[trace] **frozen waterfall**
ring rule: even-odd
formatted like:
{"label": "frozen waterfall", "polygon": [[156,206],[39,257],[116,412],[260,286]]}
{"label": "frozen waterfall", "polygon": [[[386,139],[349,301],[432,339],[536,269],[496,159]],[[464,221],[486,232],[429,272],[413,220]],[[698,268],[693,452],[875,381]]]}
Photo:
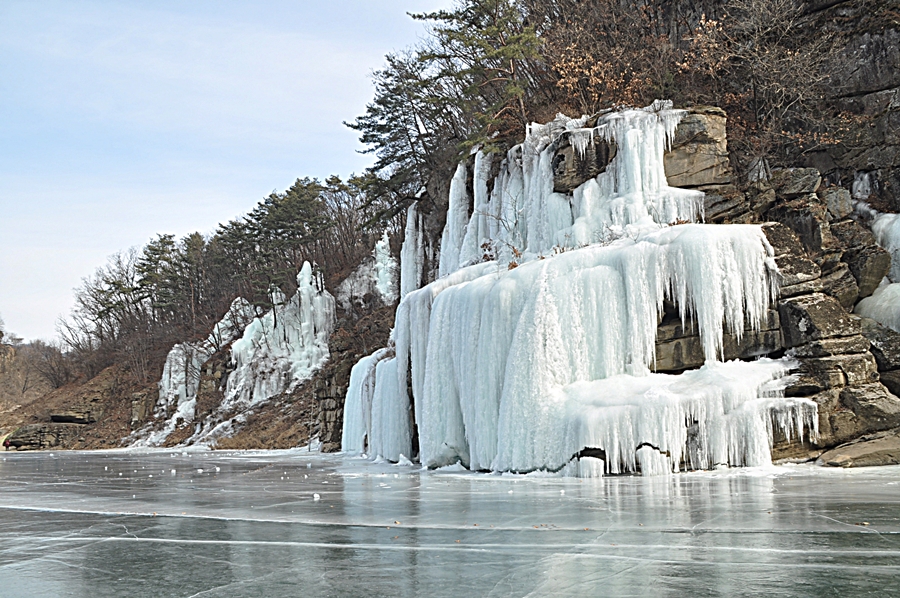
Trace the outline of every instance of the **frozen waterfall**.
{"label": "frozen waterfall", "polygon": [[[772,249],[758,225],[700,225],[703,193],[668,187],[663,168],[663,154],[683,113],[658,101],[646,109],[606,114],[591,128],[584,128],[585,119],[558,118],[549,124],[529,126],[526,139],[496,165],[497,157],[476,153],[472,177],[462,163],[451,181],[449,210],[440,250],[440,278],[416,291],[407,286],[396,314],[392,351],[367,356],[354,368],[347,398],[344,450],[397,460],[412,453],[416,426],[420,462],[432,468],[461,462],[469,469],[524,472],[540,470],[589,475],[639,470],[649,474],[720,465],[758,465],[769,461],[773,427],[790,437],[816,433],[816,407],[811,401],[781,398],[789,360],[719,363],[725,331],[740,337],[745,329],[758,330],[778,290]],[[683,321],[696,322],[707,362],[702,369],[677,375],[653,374],[656,334],[666,300],[676,303]],[[598,138],[616,145],[616,154],[604,171],[567,195],[554,192],[552,162],[562,135],[581,153]],[[421,272],[418,254],[409,245],[401,259],[401,271]],[[586,449],[603,460],[582,458]]]}

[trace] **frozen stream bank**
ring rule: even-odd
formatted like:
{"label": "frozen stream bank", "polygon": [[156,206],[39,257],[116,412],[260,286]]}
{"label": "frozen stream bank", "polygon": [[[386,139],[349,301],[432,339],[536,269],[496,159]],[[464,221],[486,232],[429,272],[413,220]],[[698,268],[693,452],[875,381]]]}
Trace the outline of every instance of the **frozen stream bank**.
{"label": "frozen stream bank", "polygon": [[900,467],[835,471],[805,466],[693,473],[654,478],[618,477],[591,479],[475,474],[373,463],[364,460],[293,452],[240,453],[155,451],[149,452],[0,454],[0,595],[5,596],[431,596],[613,595],[618,596],[741,596],[843,596],[900,594]]}

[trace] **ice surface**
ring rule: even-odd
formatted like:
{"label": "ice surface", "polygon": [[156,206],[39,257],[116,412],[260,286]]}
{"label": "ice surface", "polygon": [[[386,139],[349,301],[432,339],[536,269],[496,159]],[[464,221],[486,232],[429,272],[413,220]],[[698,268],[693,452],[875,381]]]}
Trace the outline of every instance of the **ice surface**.
{"label": "ice surface", "polygon": [[717,471],[658,478],[616,477],[588,480],[569,478],[439,472],[301,452],[154,452],[148,453],[0,453],[0,593],[4,596],[73,596],[83,598],[166,596],[528,596],[890,596],[900,594],[900,553],[895,540],[900,532],[900,466],[851,470],[793,466]]}
{"label": "ice surface", "polygon": [[[413,418],[407,414],[411,387],[421,463],[435,468],[460,462],[471,469],[505,471],[561,470],[580,475],[640,471],[646,474],[727,464],[758,464],[769,461],[773,425],[789,435],[815,434],[815,404],[774,397],[771,383],[789,368],[787,361],[719,364],[725,331],[740,337],[745,329],[757,331],[778,290],[773,253],[759,225],[707,225],[690,223],[701,215],[702,193],[668,187],[663,168],[663,154],[683,113],[659,101],[646,109],[606,114],[593,129],[584,129],[584,120],[560,117],[545,125],[530,125],[524,144],[508,152],[488,193],[494,157],[476,152],[472,185],[474,210],[468,219],[469,189],[465,165],[460,165],[450,185],[450,206],[441,246],[441,279],[405,295],[397,310],[393,339],[394,361],[380,365],[373,400],[357,395],[364,387],[351,386],[347,403],[371,406],[370,421],[390,422],[391,433],[404,440],[413,436]],[[678,377],[653,375],[657,326],[667,299],[678,305],[682,321],[695,321],[708,365],[701,372]],[[553,192],[552,159],[563,133],[581,153],[598,137],[616,143],[618,153],[603,173],[576,189],[571,198]],[[604,450],[607,458],[599,465],[571,461],[585,448]],[[379,450],[369,453],[397,461],[401,449]],[[345,449],[362,452],[356,439]]]}

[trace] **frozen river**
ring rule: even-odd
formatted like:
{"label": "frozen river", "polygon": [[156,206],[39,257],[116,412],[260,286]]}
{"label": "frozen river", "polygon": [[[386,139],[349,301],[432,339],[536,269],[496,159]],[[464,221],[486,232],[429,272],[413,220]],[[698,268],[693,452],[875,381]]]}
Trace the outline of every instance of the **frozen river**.
{"label": "frozen river", "polygon": [[843,471],[802,466],[680,475],[661,478],[621,477],[589,480],[421,471],[415,468],[297,452],[144,452],[3,453],[0,459],[0,596],[382,596],[685,596],[900,596],[900,467]]}

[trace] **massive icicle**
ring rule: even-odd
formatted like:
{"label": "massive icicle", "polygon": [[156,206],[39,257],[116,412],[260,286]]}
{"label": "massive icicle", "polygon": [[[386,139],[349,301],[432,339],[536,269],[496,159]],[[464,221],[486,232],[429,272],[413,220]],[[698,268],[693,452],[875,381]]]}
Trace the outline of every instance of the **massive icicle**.
{"label": "massive icicle", "polygon": [[247,326],[242,337],[232,345],[232,360],[236,368],[229,376],[222,410],[241,405],[249,405],[263,401],[290,388],[308,377],[326,361],[329,355],[328,342],[334,319],[334,300],[312,273],[311,265],[307,261],[297,276],[298,289],[292,298],[274,308]]}
{"label": "massive icicle", "polygon": [[352,367],[343,413],[342,450],[347,452],[360,453],[366,452],[371,443],[372,433],[372,405],[375,392],[376,368],[379,362],[390,357],[391,353],[390,349],[380,349],[360,360]]}
{"label": "massive icicle", "polygon": [[446,224],[442,235],[439,265],[439,275],[443,276],[455,271],[459,266],[460,254],[465,236],[468,217],[469,198],[466,187],[468,178],[465,164],[461,163],[457,168],[456,172],[451,182],[448,212]]}
{"label": "massive icicle", "polygon": [[417,204],[413,203],[408,209],[403,243],[401,247],[400,270],[400,295],[401,299],[411,292],[419,288],[424,275],[425,261],[425,241],[422,232],[423,225],[421,217],[418,213]]}
{"label": "massive icicle", "polygon": [[[583,129],[584,121],[560,117],[546,125],[531,125],[524,143],[509,151],[490,190],[491,157],[476,153],[473,184],[475,208],[466,224],[469,196],[465,167],[461,164],[451,184],[450,210],[442,241],[440,279],[405,295],[397,310],[394,334],[394,358],[378,363],[374,390],[364,395],[351,385],[347,404],[371,406],[371,424],[371,453],[397,460],[397,447],[375,447],[379,426],[404,440],[411,436],[407,387],[411,387],[422,463],[434,467],[460,461],[470,468],[509,471],[558,470],[582,474],[641,470],[647,474],[720,464],[759,464],[768,460],[772,425],[794,435],[815,434],[815,405],[801,400],[778,398],[778,382],[791,364],[784,361],[720,364],[723,334],[757,329],[778,290],[771,248],[759,226],[683,224],[701,217],[702,193],[667,187],[661,157],[682,113],[661,102],[646,109],[604,115],[594,129]],[[708,363],[702,370],[680,376],[652,375],[657,326],[666,299],[677,303],[683,320],[695,320]],[[615,143],[618,152],[605,171],[567,196],[553,192],[552,162],[560,135],[566,131],[578,152],[599,137]],[[605,451],[608,458],[600,468],[569,464],[585,447]],[[360,427],[354,423],[355,437],[344,449],[359,452]],[[371,379],[372,362],[359,365]],[[483,261],[493,252],[498,261]]]}

